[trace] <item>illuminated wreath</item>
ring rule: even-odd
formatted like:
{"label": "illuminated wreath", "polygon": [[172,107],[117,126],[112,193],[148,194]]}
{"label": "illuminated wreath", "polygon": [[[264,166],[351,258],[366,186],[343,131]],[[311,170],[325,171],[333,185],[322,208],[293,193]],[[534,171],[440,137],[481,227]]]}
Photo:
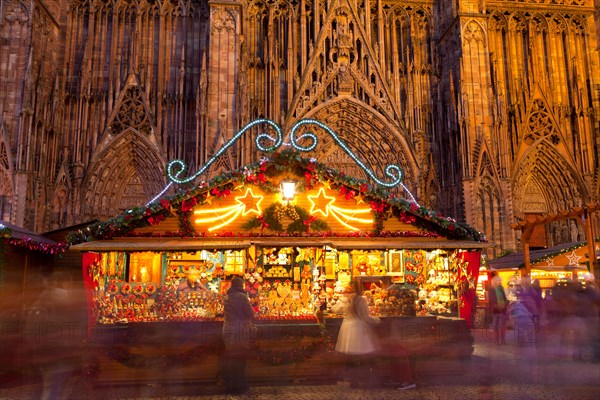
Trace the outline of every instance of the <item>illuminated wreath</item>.
{"label": "illuminated wreath", "polygon": [[156,287],[152,284],[147,284],[145,288],[146,294],[151,295],[155,293],[156,291]]}
{"label": "illuminated wreath", "polygon": [[[325,231],[330,229],[327,222],[311,217],[309,213],[304,209],[296,205],[289,204],[285,205],[277,201],[266,208],[261,216],[253,218],[242,225],[242,228],[249,230],[257,228],[266,228],[277,232],[298,233],[306,232],[310,229],[317,231]],[[282,222],[286,217],[291,219],[292,221],[285,229]]]}
{"label": "illuminated wreath", "polygon": [[126,283],[127,284],[122,285],[121,288],[121,293],[125,294],[126,295],[130,293],[131,291],[131,285]]}

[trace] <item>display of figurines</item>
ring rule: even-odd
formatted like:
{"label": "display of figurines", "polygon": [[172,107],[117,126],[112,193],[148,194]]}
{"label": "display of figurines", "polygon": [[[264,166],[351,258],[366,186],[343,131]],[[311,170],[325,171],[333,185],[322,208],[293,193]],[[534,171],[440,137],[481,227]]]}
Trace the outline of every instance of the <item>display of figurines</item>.
{"label": "display of figurines", "polygon": [[357,260],[357,264],[354,269],[353,274],[355,276],[362,276],[371,275],[371,272],[369,264],[366,256],[359,256]]}
{"label": "display of figurines", "polygon": [[407,289],[395,288],[387,290],[387,296],[382,297],[383,302],[380,308],[381,313],[385,313],[390,316],[414,316],[416,313],[417,293],[415,290]]}
{"label": "display of figurines", "polygon": [[290,277],[288,270],[285,267],[281,266],[274,266],[270,268],[269,268],[265,276],[268,277],[277,277],[286,278]]}
{"label": "display of figurines", "polygon": [[303,292],[298,283],[294,283],[289,279],[282,282],[278,280],[271,283],[265,282],[262,286],[262,291],[258,298],[258,302],[257,306],[259,311],[259,316],[272,317],[289,317],[312,314],[310,294],[303,297]]}

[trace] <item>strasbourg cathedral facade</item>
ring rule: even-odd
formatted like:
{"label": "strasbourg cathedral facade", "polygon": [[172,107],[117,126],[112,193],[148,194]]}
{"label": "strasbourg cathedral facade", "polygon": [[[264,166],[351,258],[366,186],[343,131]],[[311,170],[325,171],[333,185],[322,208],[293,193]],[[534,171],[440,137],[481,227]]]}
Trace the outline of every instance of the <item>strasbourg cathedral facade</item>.
{"label": "strasbourg cathedral facade", "polygon": [[[165,164],[174,159],[183,159],[193,172],[200,168],[249,121],[266,117],[281,126],[284,133],[296,122],[305,118],[317,119],[331,128],[366,165],[382,178],[384,165],[397,164],[404,170],[404,182],[421,204],[468,223],[485,233],[492,245],[489,256],[519,248],[519,234],[510,225],[526,215],[555,213],[600,200],[600,37],[600,0],[0,0],[0,220],[41,233],[114,216],[128,208],[145,204],[166,186]],[[215,161],[203,179],[259,159],[251,136],[243,138]],[[349,175],[367,178],[352,159],[323,134],[313,157]],[[572,220],[560,220],[546,226],[547,246],[585,239],[583,229],[572,229]]]}

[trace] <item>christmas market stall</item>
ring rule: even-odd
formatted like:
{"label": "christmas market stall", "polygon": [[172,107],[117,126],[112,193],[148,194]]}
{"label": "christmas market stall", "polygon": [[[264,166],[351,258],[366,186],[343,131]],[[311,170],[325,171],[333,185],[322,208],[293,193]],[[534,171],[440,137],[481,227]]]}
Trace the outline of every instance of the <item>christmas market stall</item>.
{"label": "christmas market stall", "polygon": [[132,208],[120,215],[69,235],[72,248],[83,252],[83,268],[89,303],[89,335],[104,349],[100,380],[216,380],[218,367],[221,323],[223,310],[222,299],[233,275],[243,276],[259,328],[256,350],[247,370],[252,381],[331,379],[327,365],[351,290],[357,286],[368,299],[371,313],[382,318],[379,328],[381,335],[398,335],[409,352],[429,356],[446,354],[456,358],[469,356],[473,348],[469,329],[480,260],[480,249],[486,246],[484,237],[473,228],[388,192],[385,187],[339,173],[314,159],[301,158],[299,147],[281,150],[273,146],[260,161],[201,183],[183,180],[174,171],[183,167],[175,161],[169,165],[170,180],[185,187],[172,194],[160,196],[145,206]]}
{"label": "christmas market stall", "polygon": [[[585,276],[592,273],[590,259],[588,242],[583,241],[574,243],[565,243],[554,247],[531,250],[530,255],[530,268],[529,277],[532,281],[537,280],[544,294],[551,293],[557,284],[568,281],[584,281]],[[522,252],[517,252],[492,260],[488,263],[489,273],[495,272],[501,277],[504,285],[507,289],[509,297],[514,300],[514,288],[520,284],[524,264],[524,256]],[[595,239],[596,259],[600,253],[600,239]],[[479,295],[484,296],[483,290]]]}

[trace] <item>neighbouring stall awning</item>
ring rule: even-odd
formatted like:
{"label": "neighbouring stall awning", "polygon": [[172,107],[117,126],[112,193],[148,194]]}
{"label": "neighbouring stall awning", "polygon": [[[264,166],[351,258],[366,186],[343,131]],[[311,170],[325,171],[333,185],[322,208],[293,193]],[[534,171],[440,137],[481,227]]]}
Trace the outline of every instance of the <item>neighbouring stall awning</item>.
{"label": "neighbouring stall awning", "polygon": [[243,240],[232,240],[230,237],[225,240],[217,240],[214,238],[167,238],[122,238],[111,240],[103,240],[87,242],[71,246],[70,249],[78,251],[146,251],[190,251],[207,250],[228,249],[232,250],[248,248],[251,242]]}
{"label": "neighbouring stall awning", "polygon": [[48,238],[27,230],[19,226],[15,225],[2,221],[0,221],[0,228],[8,228],[10,232],[10,237],[14,239],[23,240],[30,240],[34,242],[46,244],[53,245],[57,244],[57,242]]}
{"label": "neighbouring stall awning", "polygon": [[[550,270],[549,268],[554,267],[554,264],[549,267],[547,265],[547,260],[555,257],[565,252],[565,250],[579,248],[587,245],[587,242],[577,242],[575,243],[568,243],[560,244],[555,247],[532,250],[529,252],[530,260],[530,268],[535,269],[543,269]],[[524,265],[525,261],[523,252],[515,252],[489,261],[488,264],[489,268],[493,270],[514,269],[521,269]],[[564,270],[564,266],[556,266],[557,269]],[[544,262],[546,265],[538,265]]]}

